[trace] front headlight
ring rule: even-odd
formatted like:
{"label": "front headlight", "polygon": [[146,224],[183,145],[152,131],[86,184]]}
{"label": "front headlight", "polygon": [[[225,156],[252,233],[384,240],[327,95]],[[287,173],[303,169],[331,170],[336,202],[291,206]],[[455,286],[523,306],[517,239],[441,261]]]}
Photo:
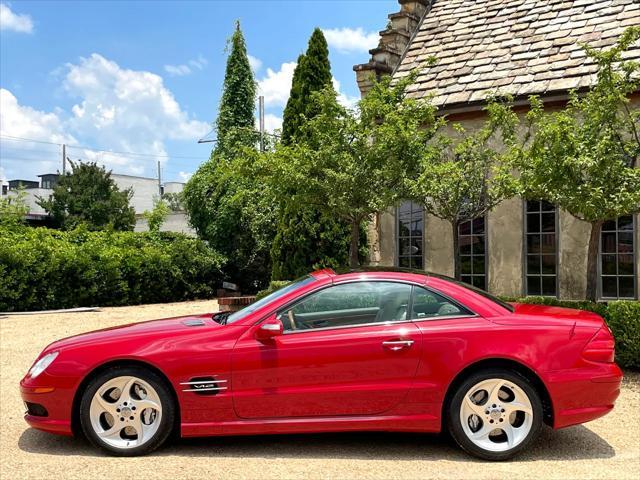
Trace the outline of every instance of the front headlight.
{"label": "front headlight", "polygon": [[42,373],[55,359],[60,352],[56,351],[55,352],[51,352],[47,354],[38,360],[32,367],[28,372],[28,376],[33,379]]}

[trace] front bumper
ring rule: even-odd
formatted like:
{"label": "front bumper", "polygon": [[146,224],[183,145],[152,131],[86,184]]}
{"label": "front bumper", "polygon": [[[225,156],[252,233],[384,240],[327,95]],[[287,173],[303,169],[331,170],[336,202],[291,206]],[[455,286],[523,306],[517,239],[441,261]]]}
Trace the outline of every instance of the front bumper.
{"label": "front bumper", "polygon": [[553,427],[557,429],[587,422],[598,418],[610,412],[613,408],[616,400],[620,394],[620,388],[623,376],[621,369],[614,363],[600,364],[590,363],[590,367],[553,372],[549,375],[547,383],[553,406],[554,418]]}
{"label": "front bumper", "polygon": [[24,416],[25,420],[31,427],[51,433],[70,436],[73,435],[71,421],[71,413],[73,401],[73,395],[71,390],[67,389],[50,387],[43,383],[39,382],[36,386],[33,381],[26,378],[20,382],[21,396],[24,402],[29,402],[36,405],[42,406],[46,411],[46,415],[35,415],[27,411]]}

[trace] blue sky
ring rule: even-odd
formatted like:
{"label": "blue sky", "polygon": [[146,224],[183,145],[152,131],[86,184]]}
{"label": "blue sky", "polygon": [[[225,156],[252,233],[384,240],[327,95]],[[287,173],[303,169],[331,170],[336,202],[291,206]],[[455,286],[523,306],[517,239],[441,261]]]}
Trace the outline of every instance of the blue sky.
{"label": "blue sky", "polygon": [[[60,168],[60,143],[89,147],[95,150],[69,148],[69,157],[100,161],[119,173],[155,176],[155,161],[162,160],[164,177],[169,181],[187,178],[209,154],[211,145],[196,144],[197,139],[208,132],[216,115],[226,59],[225,46],[236,19],[240,20],[260,88],[266,99],[268,128],[278,127],[290,85],[290,79],[298,54],[304,51],[310,34],[316,26],[325,30],[330,46],[330,61],[343,103],[352,103],[359,97],[352,66],[369,60],[367,50],[377,43],[377,32],[385,27],[388,14],[399,9],[396,0],[358,1],[265,1],[151,1],[129,2],[1,1],[0,10],[0,179],[29,178]],[[141,153],[146,155],[101,153],[94,150]],[[22,137],[50,143],[27,142],[9,137]]]}

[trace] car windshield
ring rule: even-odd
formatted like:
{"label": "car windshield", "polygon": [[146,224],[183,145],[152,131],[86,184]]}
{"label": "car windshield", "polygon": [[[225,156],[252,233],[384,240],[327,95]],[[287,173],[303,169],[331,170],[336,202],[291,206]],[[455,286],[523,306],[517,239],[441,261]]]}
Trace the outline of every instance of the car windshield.
{"label": "car windshield", "polygon": [[302,286],[315,281],[314,277],[310,275],[307,275],[273,292],[259,300],[230,315],[227,319],[225,323],[230,324],[238,321],[244,318],[266,305],[277,299]]}

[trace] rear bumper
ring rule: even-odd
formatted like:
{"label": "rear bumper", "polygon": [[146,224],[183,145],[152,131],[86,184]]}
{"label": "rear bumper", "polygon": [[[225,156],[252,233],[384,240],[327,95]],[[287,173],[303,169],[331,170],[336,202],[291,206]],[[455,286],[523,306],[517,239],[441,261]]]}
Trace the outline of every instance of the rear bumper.
{"label": "rear bumper", "polygon": [[549,375],[547,384],[552,401],[554,417],[553,427],[557,429],[587,422],[605,415],[611,411],[620,393],[620,388],[623,375],[621,370],[615,363],[607,364],[594,364],[587,368],[583,368],[554,372]]}

